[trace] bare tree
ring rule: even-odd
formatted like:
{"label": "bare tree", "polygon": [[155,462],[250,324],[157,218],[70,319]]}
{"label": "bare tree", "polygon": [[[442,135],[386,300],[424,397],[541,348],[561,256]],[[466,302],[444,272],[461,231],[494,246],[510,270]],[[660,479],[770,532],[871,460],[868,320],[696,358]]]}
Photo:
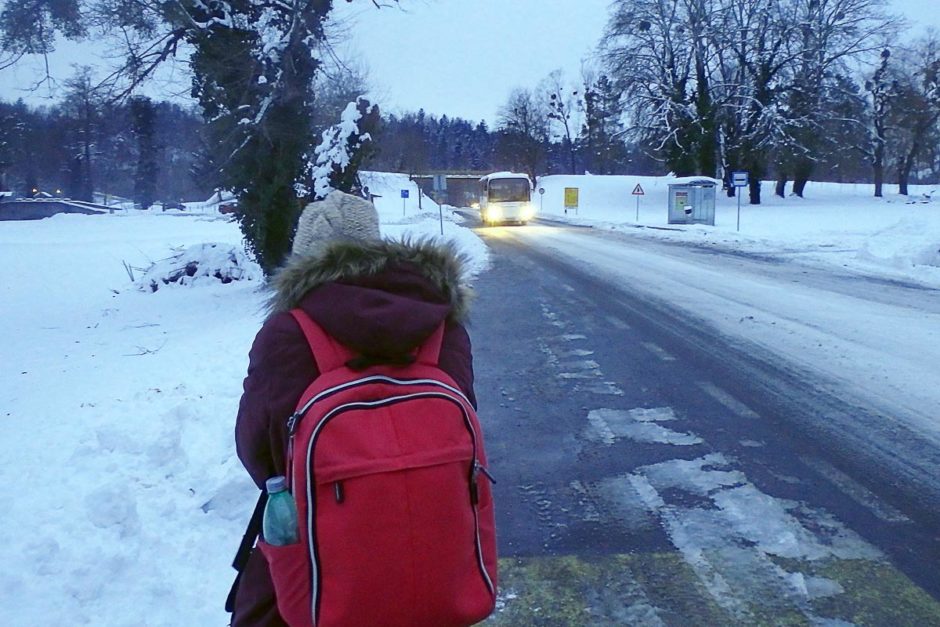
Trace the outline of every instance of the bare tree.
{"label": "bare tree", "polygon": [[880,54],[880,62],[869,80],[865,81],[865,90],[868,94],[870,99],[870,123],[868,143],[862,146],[856,146],[871,162],[874,187],[874,197],[883,197],[883,187],[886,153],[888,143],[889,117],[894,100],[898,92],[898,86],[889,73],[891,53],[886,47]]}
{"label": "bare tree", "polygon": [[675,174],[725,174],[737,168],[750,171],[750,201],[760,203],[760,182],[768,172],[769,156],[776,153],[779,168],[795,175],[800,194],[817,158],[824,108],[819,96],[826,80],[843,69],[848,60],[872,49],[879,34],[890,33],[897,24],[883,14],[884,0],[635,0],[619,0],[603,40],[604,57],[609,71],[623,91],[635,136],[653,143]]}
{"label": "bare tree", "polygon": [[579,118],[584,109],[584,104],[577,88],[573,89],[565,85],[564,77],[561,70],[555,70],[549,74],[540,86],[540,91],[545,94],[547,107],[546,114],[549,120],[555,123],[558,129],[567,158],[568,173],[577,174],[576,149],[577,132],[580,126]]}
{"label": "bare tree", "polygon": [[900,194],[907,195],[912,170],[931,141],[936,141],[940,116],[940,40],[935,32],[915,43],[912,48],[901,53],[899,62],[893,65],[894,84],[896,91],[895,105],[892,117],[893,135],[897,166],[897,180]]}
{"label": "bare tree", "polygon": [[507,102],[499,111],[498,126],[500,133],[500,151],[513,167],[519,167],[529,174],[533,182],[545,157],[545,149],[549,136],[547,110],[529,89],[515,89],[511,93]]}
{"label": "bare tree", "polygon": [[[712,52],[708,35],[712,22],[713,0],[682,0],[675,2],[662,2],[658,0],[620,0],[602,39],[602,56],[612,79],[623,92],[625,103],[630,112],[630,129],[634,138],[654,146],[670,169],[678,175],[701,173],[714,176],[714,130],[708,79]],[[701,160],[702,152],[711,152],[711,156]]]}
{"label": "bare tree", "polygon": [[848,61],[859,58],[881,47],[880,41],[897,32],[899,21],[885,14],[883,0],[791,0],[784,8],[790,22],[796,26],[788,43],[788,54],[792,60],[785,79],[787,95],[784,101],[786,122],[783,151],[788,158],[778,174],[778,192],[782,191],[780,183],[788,173],[794,176],[793,192],[802,197],[805,186],[825,148],[827,137],[823,131],[827,105],[820,96],[826,92],[826,82],[832,80],[835,75],[848,72]]}

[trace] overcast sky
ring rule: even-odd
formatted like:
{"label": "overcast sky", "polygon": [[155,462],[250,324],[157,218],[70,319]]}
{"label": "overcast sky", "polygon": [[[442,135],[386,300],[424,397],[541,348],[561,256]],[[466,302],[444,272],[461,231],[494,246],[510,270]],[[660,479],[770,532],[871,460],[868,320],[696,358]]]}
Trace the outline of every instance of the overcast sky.
{"label": "overcast sky", "polygon": [[[355,0],[351,3],[335,0],[336,14],[347,27],[351,37],[338,51],[347,56],[364,62],[382,109],[392,112],[423,109],[430,113],[493,123],[498,110],[514,87],[534,87],[554,69],[562,69],[569,80],[579,78],[582,60],[591,56],[607,22],[609,0],[401,0],[399,8],[375,9],[369,0]],[[39,59],[0,73],[0,98],[10,100],[22,96],[32,104],[43,104],[42,98],[56,97],[56,90],[40,89],[35,95],[21,90],[41,68]],[[926,26],[940,27],[938,0],[888,0],[889,8],[910,20],[917,34]],[[96,64],[92,46],[63,42],[53,57],[53,74],[63,80],[71,74],[71,63]],[[188,91],[184,66],[164,73],[164,81],[149,90],[151,96],[163,98]]]}

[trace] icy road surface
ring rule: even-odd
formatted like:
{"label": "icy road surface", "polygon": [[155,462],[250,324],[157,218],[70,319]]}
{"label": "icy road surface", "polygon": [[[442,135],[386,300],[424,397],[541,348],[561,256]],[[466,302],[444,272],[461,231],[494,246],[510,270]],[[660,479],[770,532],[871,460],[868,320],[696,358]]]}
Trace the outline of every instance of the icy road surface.
{"label": "icy road surface", "polygon": [[821,385],[835,385],[864,400],[933,441],[940,444],[940,290],[851,274],[837,274],[786,261],[730,255],[676,245],[663,245],[636,238],[617,237],[590,230],[536,226],[506,233],[533,246],[549,248],[628,289],[643,292],[686,311],[690,316],[717,328],[721,333],[756,344],[817,375]]}
{"label": "icy road surface", "polygon": [[[798,264],[786,259],[664,244],[595,230],[540,227],[479,229],[492,251],[492,269],[479,277],[473,327],[477,386],[496,486],[502,589],[498,625],[545,624],[934,624],[940,618],[940,581],[931,574],[937,554],[937,433],[930,414],[932,389],[910,388],[924,396],[893,402],[905,379],[884,379],[884,367],[916,373],[921,355],[892,346],[892,342],[917,343],[896,321],[916,319],[921,344],[931,346],[930,321],[936,322],[935,290]],[[880,325],[899,338],[869,337]],[[930,384],[930,373],[920,373],[922,386]]]}

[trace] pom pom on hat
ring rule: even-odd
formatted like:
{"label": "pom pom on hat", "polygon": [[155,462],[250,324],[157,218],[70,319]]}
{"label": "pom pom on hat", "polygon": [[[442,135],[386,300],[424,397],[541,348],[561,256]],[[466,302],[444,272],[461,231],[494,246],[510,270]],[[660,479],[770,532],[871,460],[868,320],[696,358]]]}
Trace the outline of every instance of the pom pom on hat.
{"label": "pom pom on hat", "polygon": [[380,239],[378,214],[373,204],[365,199],[338,191],[333,191],[322,200],[308,204],[301,215],[293,242],[292,253],[299,256],[317,255],[330,243],[336,241],[367,241]]}

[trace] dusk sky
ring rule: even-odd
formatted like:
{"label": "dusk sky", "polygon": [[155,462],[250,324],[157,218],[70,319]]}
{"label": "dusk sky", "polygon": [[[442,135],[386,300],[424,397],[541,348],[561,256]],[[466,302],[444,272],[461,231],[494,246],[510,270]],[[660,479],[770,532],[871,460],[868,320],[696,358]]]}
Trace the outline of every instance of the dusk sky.
{"label": "dusk sky", "polygon": [[[579,77],[582,60],[591,56],[607,22],[609,0],[401,0],[400,7],[376,10],[368,0],[335,1],[336,14],[348,28],[350,36],[338,52],[367,66],[377,101],[389,112],[424,109],[429,113],[495,122],[498,110],[514,87],[533,88],[554,69],[561,69],[570,81]],[[32,104],[48,103],[61,92],[55,89],[24,90],[42,70],[41,59],[33,59],[16,68],[0,71],[0,98],[11,100],[22,97]],[[936,0],[889,0],[888,6],[911,22],[910,38],[929,26],[940,29],[940,14]],[[72,63],[96,65],[100,47],[62,42],[51,59],[53,75],[61,81],[70,76]],[[183,100],[189,86],[184,62],[176,68],[165,71],[161,82],[148,88],[148,96]]]}

